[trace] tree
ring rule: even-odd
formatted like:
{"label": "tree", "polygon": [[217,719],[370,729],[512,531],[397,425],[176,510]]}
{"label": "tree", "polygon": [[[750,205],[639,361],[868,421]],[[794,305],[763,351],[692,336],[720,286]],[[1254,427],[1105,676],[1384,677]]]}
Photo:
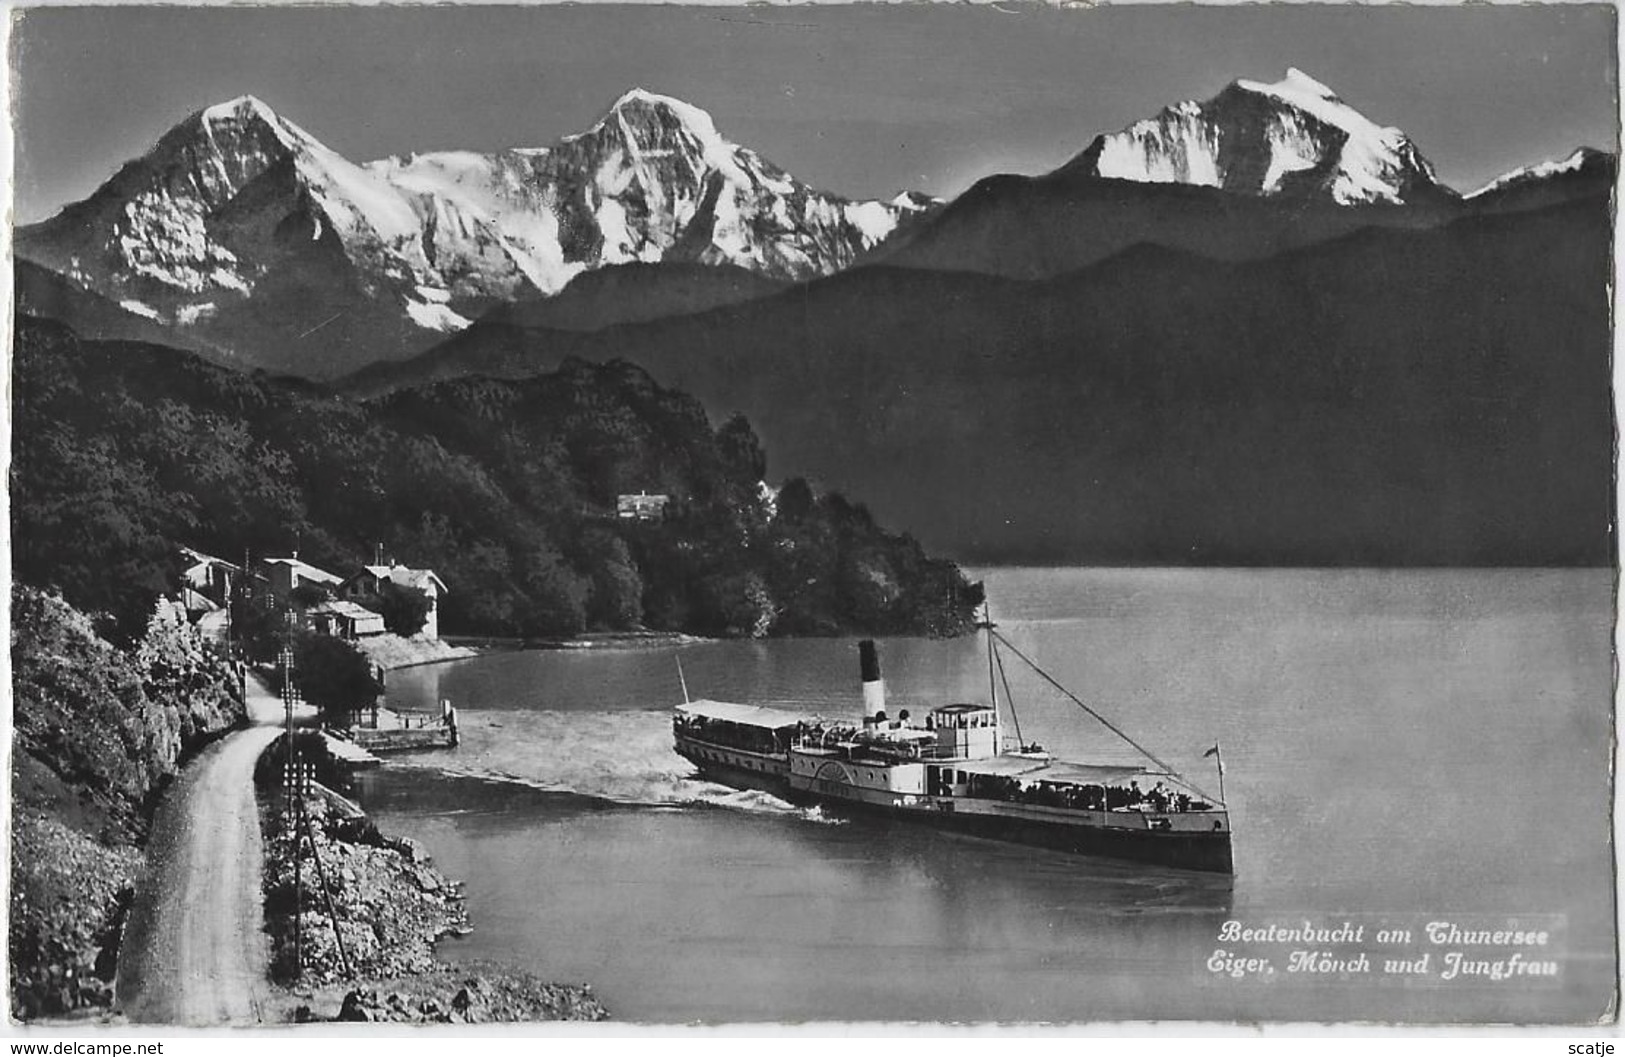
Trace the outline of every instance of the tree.
{"label": "tree", "polygon": [[746,482],[760,481],[766,476],[767,458],[759,439],[749,422],[743,414],[735,413],[717,432],[718,443],[729,470],[739,479]]}
{"label": "tree", "polygon": [[804,478],[796,477],[785,481],[779,491],[776,504],[779,516],[787,520],[798,522],[808,518],[814,510],[815,496],[809,484]]}
{"label": "tree", "polygon": [[348,719],[348,713],[371,706],[383,689],[375,677],[373,663],[363,654],[344,640],[312,632],[301,632],[296,639],[294,647],[294,682],[306,701],[316,706],[327,718]]}
{"label": "tree", "polygon": [[765,638],[772,630],[777,614],[773,599],[761,576],[753,570],[716,576],[705,581],[701,590],[707,620],[714,630],[726,635]]}
{"label": "tree", "polygon": [[401,585],[389,580],[381,580],[377,593],[362,600],[361,604],[382,616],[387,631],[403,637],[414,636],[423,629],[434,606],[434,602],[427,592],[411,586]]}
{"label": "tree", "polygon": [[525,598],[521,605],[520,622],[522,634],[541,636],[580,634],[586,627],[586,601],[590,584],[559,559],[556,552],[548,550],[532,556],[523,571]]}
{"label": "tree", "polygon": [[639,626],[643,617],[642,599],[644,584],[624,539],[602,528],[592,528],[583,533],[577,547],[578,563],[588,570],[590,583],[586,604],[586,618],[592,626],[613,629],[625,629]]}

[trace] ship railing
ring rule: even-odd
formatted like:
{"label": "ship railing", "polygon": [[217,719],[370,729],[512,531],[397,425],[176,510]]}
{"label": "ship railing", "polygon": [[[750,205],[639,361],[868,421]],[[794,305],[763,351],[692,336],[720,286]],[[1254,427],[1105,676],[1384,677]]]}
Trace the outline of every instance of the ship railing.
{"label": "ship railing", "polygon": [[1167,791],[1160,784],[1149,791],[1112,785],[1085,785],[1041,781],[1029,784],[1010,776],[976,775],[968,787],[969,796],[974,798],[1072,810],[1095,811],[1137,811],[1148,814],[1180,814],[1222,811],[1223,807],[1177,791]]}
{"label": "ship railing", "polygon": [[960,759],[954,750],[934,743],[896,742],[883,739],[855,736],[853,730],[834,730],[792,738],[791,747],[798,749],[827,751],[843,749],[850,755],[863,756],[897,762],[921,762]]}

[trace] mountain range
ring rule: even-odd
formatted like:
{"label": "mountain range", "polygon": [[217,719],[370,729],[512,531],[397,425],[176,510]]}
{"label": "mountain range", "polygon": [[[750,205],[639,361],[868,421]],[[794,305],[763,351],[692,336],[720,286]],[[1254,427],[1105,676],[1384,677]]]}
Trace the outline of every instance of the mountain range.
{"label": "mountain range", "polygon": [[88,199],[18,233],[16,253],[132,314],[171,327],[181,343],[226,362],[321,377],[354,369],[377,357],[418,351],[495,304],[556,293],[574,276],[607,264],[672,262],[741,267],[775,279],[804,280],[836,272],[933,204],[927,197],[904,193],[889,201],[852,201],[810,189],[754,153],[723,138],[707,113],[681,101],[638,89],[625,93],[591,129],[548,147],[491,153],[439,152],[354,164],[250,95],[205,108],[170,130],[147,155],[129,163]]}
{"label": "mountain range", "polygon": [[[1432,225],[1465,207],[1403,131],[1374,124],[1310,76],[1293,68],[1276,84],[1237,80],[1208,102],[1187,101],[1095,141],[1047,178],[994,177],[948,205],[909,191],[885,201],[853,201],[811,189],[752,151],[724,138],[707,112],[669,96],[633,88],[587,130],[545,147],[423,153],[356,164],[250,95],[207,107],[183,120],[87,199],[17,233],[17,255],[62,278],[21,277],[27,307],[46,316],[94,318],[93,336],[150,338],[156,323],[173,343],[229,364],[328,379],[380,360],[409,358],[502,305],[544,303],[575,279],[605,266],[663,264],[721,266],[782,283],[818,279],[862,261],[1039,278],[1084,267],[1142,240],[1227,259],[1254,259],[1374,224]],[[656,268],[632,269],[638,289],[616,280],[628,304],[651,299],[671,315],[708,307],[713,284],[690,268],[675,282]],[[1585,154],[1508,176],[1481,193],[1492,194],[1592,163]],[[621,323],[627,314],[607,306],[578,325]],[[1197,188],[1229,191],[1223,199],[1178,192]]]}
{"label": "mountain range", "polygon": [[[628,360],[699,397],[714,417],[745,411],[774,453],[773,476],[805,475],[863,497],[886,522],[909,526],[926,544],[981,561],[1285,564],[1566,564],[1607,562],[1612,554],[1609,260],[1615,158],[1589,149],[1512,172],[1466,195],[1444,185],[1409,135],[1368,119],[1304,72],[1270,83],[1238,80],[1207,101],[1182,103],[1088,143],[1071,161],[1045,176],[988,176],[947,204],[910,195],[856,203],[814,192],[720,135],[704,112],[669,98],[632,91],[589,131],[545,150],[425,155],[352,167],[250,99],[200,112],[84,202],[20,234],[19,304],[25,312],[68,320],[86,336],[162,340],[227,362],[327,379],[362,399],[467,376],[529,377],[574,360]],[[153,202],[191,222],[136,238]],[[385,207],[377,186],[402,197],[404,212]],[[227,128],[251,145],[223,151]]]}

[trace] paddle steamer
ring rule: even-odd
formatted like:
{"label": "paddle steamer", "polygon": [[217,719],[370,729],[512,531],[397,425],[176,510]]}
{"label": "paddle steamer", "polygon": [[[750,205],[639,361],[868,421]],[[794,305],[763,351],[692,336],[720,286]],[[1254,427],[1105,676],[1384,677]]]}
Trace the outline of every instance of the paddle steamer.
{"label": "paddle steamer", "polygon": [[870,639],[859,643],[864,705],[860,715],[849,720],[711,700],[685,701],[674,718],[675,748],[707,778],[733,787],[763,790],[793,802],[880,813],[985,837],[1077,853],[1228,874],[1233,871],[1230,818],[1222,796],[1222,756],[1218,760],[1221,795],[1212,797],[1158,759],[1041,670],[988,623],[990,665],[1004,671],[994,645],[1000,643],[1148,760],[1149,766],[1065,761],[1029,745],[1003,743],[997,685],[990,677],[990,702],[946,704],[933,708],[917,723],[906,709],[889,719],[876,649]]}

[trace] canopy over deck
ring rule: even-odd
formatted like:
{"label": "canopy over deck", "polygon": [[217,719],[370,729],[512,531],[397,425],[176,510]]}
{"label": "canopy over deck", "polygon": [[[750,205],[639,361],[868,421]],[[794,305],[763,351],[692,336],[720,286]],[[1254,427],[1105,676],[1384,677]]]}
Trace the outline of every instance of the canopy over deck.
{"label": "canopy over deck", "polygon": [[797,726],[802,723],[812,724],[821,722],[820,718],[810,714],[755,706],[703,699],[685,703],[676,708],[677,713],[698,718],[774,730]]}

